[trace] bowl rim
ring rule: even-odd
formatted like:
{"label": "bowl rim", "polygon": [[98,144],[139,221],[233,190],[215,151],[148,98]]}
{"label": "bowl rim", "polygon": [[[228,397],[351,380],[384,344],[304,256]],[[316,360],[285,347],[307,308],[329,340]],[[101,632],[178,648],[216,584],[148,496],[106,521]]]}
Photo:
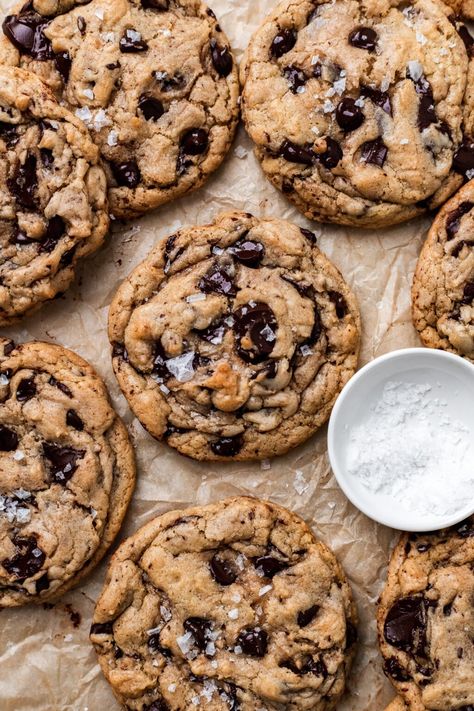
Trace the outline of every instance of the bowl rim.
{"label": "bowl rim", "polygon": [[[409,525],[408,520],[400,521],[397,517],[397,513],[392,515],[386,514],[383,508],[375,511],[359,500],[353,489],[348,485],[348,474],[339,467],[335,441],[338,430],[339,417],[349,394],[357,383],[365,378],[368,373],[391,361],[413,356],[422,356],[429,360],[445,361],[468,372],[474,378],[474,365],[460,355],[439,349],[419,347],[408,347],[388,352],[371,360],[356,372],[345,385],[338,397],[332,410],[328,426],[328,456],[331,469],[338,484],[349,501],[366,516],[379,523],[394,529],[410,532],[427,532],[426,524],[422,525],[415,522]],[[459,523],[474,513],[474,499],[471,507],[455,514],[443,517],[438,516],[439,523],[431,530],[444,529]],[[418,514],[413,514],[414,518]]]}

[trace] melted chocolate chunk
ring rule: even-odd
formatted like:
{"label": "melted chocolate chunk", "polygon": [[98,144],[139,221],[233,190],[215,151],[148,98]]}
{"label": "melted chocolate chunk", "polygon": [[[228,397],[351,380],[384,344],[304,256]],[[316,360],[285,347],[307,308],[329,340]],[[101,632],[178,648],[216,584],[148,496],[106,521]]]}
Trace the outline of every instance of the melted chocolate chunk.
{"label": "melted chocolate chunk", "polygon": [[148,44],[142,38],[140,34],[135,30],[131,28],[130,29],[126,29],[119,43],[120,51],[123,53],[134,53],[146,51],[148,48]]}
{"label": "melted chocolate chunk", "polygon": [[198,617],[191,617],[184,620],[183,626],[186,632],[190,632],[193,636],[197,647],[202,651],[205,650],[210,638],[209,636],[212,628],[211,622],[207,619]]}
{"label": "melted chocolate chunk", "polygon": [[410,681],[411,677],[400,665],[396,658],[392,657],[392,658],[387,659],[384,665],[384,671],[386,675],[396,681]]}
{"label": "melted chocolate chunk", "polygon": [[18,15],[10,15],[6,17],[2,25],[3,31],[6,36],[21,53],[28,55],[38,61],[45,61],[54,58],[50,42],[44,34],[44,30],[48,25],[50,20],[43,17],[34,11],[31,3],[27,3]]}
{"label": "melted chocolate chunk", "polygon": [[295,46],[297,38],[297,34],[294,29],[284,28],[276,35],[272,42],[270,50],[271,55],[275,58],[279,58],[290,51]]}
{"label": "melted chocolate chunk", "polygon": [[160,11],[165,11],[169,9],[169,0],[141,0],[142,6],[147,9],[154,9]]}
{"label": "melted chocolate chunk", "polygon": [[303,146],[298,145],[287,139],[285,139],[281,145],[278,153],[286,160],[290,162],[307,165],[312,165],[315,160],[315,155],[310,146],[309,145]]}
{"label": "melted chocolate chunk", "polygon": [[224,77],[229,75],[233,68],[233,57],[228,47],[219,45],[215,39],[212,39],[210,43],[212,62],[219,76]]}
{"label": "melted chocolate chunk", "polygon": [[77,469],[78,465],[78,460],[83,458],[85,454],[85,450],[79,450],[69,447],[63,447],[59,445],[47,442],[43,442],[43,453],[50,463],[51,478],[56,483],[64,485],[70,480]]}
{"label": "melted chocolate chunk", "polygon": [[72,65],[72,60],[68,52],[66,51],[55,54],[54,59],[56,67],[62,78],[66,84],[69,78]]}
{"label": "melted chocolate chunk", "polygon": [[317,238],[315,233],[309,230],[304,228],[300,228],[300,230],[304,237],[313,245],[317,243]]}
{"label": "melted chocolate chunk", "polygon": [[457,208],[449,213],[446,219],[445,227],[448,241],[454,238],[459,229],[462,216],[470,212],[473,207],[474,207],[474,203],[467,201],[461,203]]}
{"label": "melted chocolate chunk", "polygon": [[344,132],[350,132],[360,127],[364,121],[365,117],[360,107],[356,105],[355,100],[349,97],[344,97],[339,103],[336,109],[336,118],[337,122]]}
{"label": "melted chocolate chunk", "polygon": [[12,430],[3,425],[0,425],[0,451],[4,451],[7,452],[16,450],[18,446],[19,440],[18,435]]}
{"label": "melted chocolate chunk", "polygon": [[474,299],[474,281],[471,281],[466,283],[464,288],[463,295],[463,304],[467,304],[471,303]]}
{"label": "melted chocolate chunk", "polygon": [[307,78],[304,72],[300,69],[294,66],[290,65],[283,69],[283,74],[287,81],[291,90],[294,94],[298,93],[298,89],[306,84]]}
{"label": "melted chocolate chunk", "polygon": [[12,558],[2,560],[2,565],[8,573],[16,578],[18,582],[22,582],[26,579],[36,574],[42,567],[46,558],[46,554],[37,544],[36,538],[33,535],[28,537],[14,537],[13,542],[18,551]]}
{"label": "melted chocolate chunk", "polygon": [[421,654],[424,650],[426,643],[426,606],[424,596],[408,596],[399,599],[389,610],[384,623],[384,635],[387,642],[397,648],[409,652]]}
{"label": "melted chocolate chunk", "polygon": [[160,633],[154,633],[149,636],[148,641],[148,647],[150,651],[155,653],[158,652],[167,658],[171,658],[172,654],[171,650],[161,645],[160,637]]}
{"label": "melted chocolate chunk", "polygon": [[[59,264],[61,268],[65,268],[71,265],[73,261],[77,247],[73,247],[67,251],[62,255],[60,259]],[[62,294],[58,294],[56,298],[60,298]]]}
{"label": "melted chocolate chunk", "polygon": [[452,252],[452,254],[453,258],[457,258],[461,252],[464,246],[469,246],[474,245],[474,241],[460,241],[454,248]]}
{"label": "melted chocolate chunk", "polygon": [[298,612],[297,617],[297,622],[300,627],[305,627],[309,625],[313,621],[317,615],[320,609],[320,605],[314,605],[309,608],[305,610]]}
{"label": "melted chocolate chunk", "polygon": [[377,43],[378,36],[374,29],[366,27],[358,27],[349,34],[348,41],[353,46],[371,52],[375,51]]}
{"label": "melted chocolate chunk", "polygon": [[455,153],[453,159],[453,169],[458,173],[465,175],[469,171],[474,170],[474,143],[469,138],[465,136],[461,144]]}
{"label": "melted chocolate chunk", "polygon": [[207,151],[209,144],[209,136],[207,130],[200,128],[196,128],[189,131],[182,136],[180,143],[180,151],[186,155],[201,155]]}
{"label": "melted chocolate chunk", "polygon": [[153,362],[153,367],[152,371],[154,375],[163,380],[169,378],[170,374],[167,368],[167,364],[168,358],[160,341],[155,343],[154,349]]}
{"label": "melted chocolate chunk", "polygon": [[337,292],[333,291],[329,291],[328,294],[330,300],[335,304],[336,314],[339,319],[341,319],[348,313],[347,303],[343,295]]}
{"label": "melted chocolate chunk", "polygon": [[25,402],[33,398],[36,393],[37,388],[33,377],[29,377],[21,380],[17,388],[16,393],[16,399],[20,402]]}
{"label": "melted chocolate chunk", "polygon": [[70,398],[74,397],[69,387],[60,381],[58,380],[53,376],[51,376],[48,382],[52,386],[57,388],[66,395]]}
{"label": "melted chocolate chunk", "polygon": [[17,126],[15,125],[0,121],[0,137],[10,146],[14,145],[18,139],[17,130]]}
{"label": "melted chocolate chunk", "polygon": [[31,239],[23,232],[17,227],[15,231],[10,239],[10,243],[12,244],[25,245],[37,243],[37,240]]}
{"label": "melted chocolate chunk", "polygon": [[211,442],[210,447],[213,453],[218,456],[230,457],[235,456],[240,452],[243,446],[243,439],[241,435],[230,437],[222,437],[215,441]]}
{"label": "melted chocolate chunk", "polygon": [[68,409],[66,416],[66,424],[72,427],[78,431],[83,431],[84,427],[84,423],[80,417],[74,409]]}
{"label": "melted chocolate chunk", "polygon": [[343,156],[343,153],[339,143],[335,140],[327,136],[325,140],[327,146],[326,151],[317,155],[318,160],[325,168],[330,169],[335,168]]}
{"label": "melted chocolate chunk", "polygon": [[361,158],[366,163],[377,165],[379,167],[383,167],[387,156],[388,150],[382,139],[379,136],[377,139],[363,143],[361,147]]}
{"label": "melted chocolate chunk", "polygon": [[225,558],[217,552],[212,558],[209,565],[212,576],[216,582],[223,586],[228,586],[234,583],[237,578],[237,573],[232,565],[231,561]]}
{"label": "melted chocolate chunk", "polygon": [[227,326],[225,322],[225,318],[223,317],[212,322],[207,328],[199,330],[195,329],[193,330],[199,337],[208,342],[218,345],[222,342]]}
{"label": "melted chocolate chunk", "polygon": [[228,251],[242,264],[250,268],[257,268],[262,261],[265,255],[265,248],[262,243],[251,240],[248,239],[244,236],[231,246]]}
{"label": "melted chocolate chunk", "polygon": [[41,251],[46,252],[51,252],[54,250],[62,236],[65,234],[66,226],[63,219],[59,216],[54,216],[49,222],[46,232],[42,239],[41,246]]}
{"label": "melted chocolate chunk", "polygon": [[174,434],[183,434],[187,432],[188,430],[184,428],[181,428],[169,423],[165,432],[163,436],[165,440],[167,439]]}
{"label": "melted chocolate chunk", "polygon": [[182,89],[186,84],[186,79],[181,73],[177,72],[173,76],[169,76],[166,72],[161,72],[155,71],[153,75],[160,86],[161,91],[167,93],[172,91],[176,91]]}
{"label": "melted chocolate chunk", "polygon": [[28,209],[34,209],[36,206],[37,175],[36,171],[37,167],[37,160],[35,155],[30,153],[27,156],[24,164],[19,164],[16,169],[12,177],[7,180],[7,184],[10,191],[15,198],[18,204]]}
{"label": "melted chocolate chunk", "polygon": [[36,582],[35,586],[36,594],[38,595],[45,591],[49,589],[50,585],[49,578],[47,573],[46,573],[40,577]]}
{"label": "melted chocolate chunk", "polygon": [[162,102],[149,94],[144,93],[140,97],[138,103],[138,107],[147,121],[158,121],[165,112]]}
{"label": "melted chocolate chunk", "polygon": [[431,85],[424,75],[415,80],[408,74],[409,78],[414,82],[416,92],[419,98],[418,121],[418,126],[421,132],[422,131],[432,124],[437,122],[433,93]]}
{"label": "melted chocolate chunk", "polygon": [[120,163],[110,163],[114,177],[119,186],[123,186],[132,189],[136,188],[139,184],[141,179],[141,174],[137,163],[134,159]]}
{"label": "melted chocolate chunk", "polygon": [[109,635],[113,634],[113,622],[107,622],[105,623],[92,623],[90,630],[90,634],[98,635],[100,634]]}
{"label": "melted chocolate chunk", "polygon": [[326,679],[328,675],[327,667],[324,661],[321,658],[316,660],[311,659],[305,664],[301,670],[303,674],[310,673],[314,674],[316,676],[320,676]]}
{"label": "melted chocolate chunk", "polygon": [[41,160],[43,164],[46,168],[50,168],[54,163],[54,155],[52,151],[52,150],[45,148],[41,148],[40,151]]}
{"label": "melted chocolate chunk", "polygon": [[233,277],[230,275],[225,266],[220,266],[216,264],[199,280],[198,288],[205,293],[215,293],[228,296],[235,296],[237,292],[237,289],[233,281]]}
{"label": "melted chocolate chunk", "polygon": [[390,97],[388,93],[368,86],[363,86],[361,89],[361,96],[369,99],[377,106],[383,109],[383,111],[389,115],[393,114],[392,113],[391,106]]}
{"label": "melted chocolate chunk", "polygon": [[241,647],[243,653],[249,656],[261,658],[264,657],[267,651],[268,643],[268,634],[262,629],[257,627],[253,628],[244,629],[239,635],[237,639],[236,645]]}
{"label": "melted chocolate chunk", "polygon": [[257,570],[262,571],[263,575],[268,578],[272,578],[278,573],[288,568],[289,564],[288,561],[281,560],[274,557],[270,555],[266,555],[257,558],[254,560],[254,564]]}
{"label": "melted chocolate chunk", "polygon": [[[274,313],[268,305],[262,302],[251,302],[242,306],[234,312],[234,330],[236,337],[236,350],[241,359],[248,363],[256,364],[265,361],[274,349],[278,327],[277,321]],[[250,347],[247,342],[243,345],[243,340],[252,342]]]}

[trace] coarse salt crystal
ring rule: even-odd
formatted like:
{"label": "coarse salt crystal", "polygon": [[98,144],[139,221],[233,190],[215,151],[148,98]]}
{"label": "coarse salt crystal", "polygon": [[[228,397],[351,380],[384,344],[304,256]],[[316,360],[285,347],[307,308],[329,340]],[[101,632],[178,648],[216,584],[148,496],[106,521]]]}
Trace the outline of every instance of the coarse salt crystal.
{"label": "coarse salt crystal", "polygon": [[87,107],[83,107],[75,111],[75,115],[80,119],[86,123],[90,121],[92,117],[92,113],[90,109]]}
{"label": "coarse salt crystal", "polygon": [[177,638],[176,641],[181,651],[186,656],[190,651],[192,647],[194,639],[190,632],[186,632],[185,634]]}
{"label": "coarse salt crystal", "polygon": [[271,469],[271,464],[270,460],[266,459],[261,461],[261,465],[260,465],[262,470],[267,470]]}
{"label": "coarse salt crystal", "polygon": [[162,382],[159,386],[160,391],[164,394],[167,395],[170,393],[170,389],[165,385]]}
{"label": "coarse salt crystal", "polygon": [[100,131],[103,128],[111,125],[111,122],[107,115],[106,111],[103,109],[99,109],[95,114],[93,120],[93,124],[96,131]]}
{"label": "coarse salt crystal", "polygon": [[186,297],[186,302],[189,303],[193,303],[202,301],[206,300],[206,294],[202,293],[198,293],[196,294],[192,294]]}
{"label": "coarse salt crystal", "polygon": [[13,459],[16,461],[20,461],[24,459],[25,457],[25,456],[24,452],[20,450],[16,450],[13,455]]}
{"label": "coarse salt crystal", "polygon": [[296,91],[298,94],[302,94],[305,93],[306,89],[305,86],[301,86],[297,87]]}
{"label": "coarse salt crystal", "polygon": [[116,146],[118,143],[118,135],[117,131],[111,130],[108,135],[107,140],[108,145],[111,146]]}
{"label": "coarse salt crystal", "polygon": [[206,646],[206,650],[205,651],[207,656],[214,656],[216,651],[216,648],[214,642],[208,642]]}
{"label": "coarse salt crystal", "polygon": [[473,177],[474,179],[474,169],[470,169],[466,171],[466,176],[470,181]]}
{"label": "coarse salt crystal", "polygon": [[326,113],[330,113],[334,111],[335,109],[335,105],[328,99],[325,100],[323,107],[323,112]]}
{"label": "coarse salt crystal", "polygon": [[4,385],[4,386],[9,384],[9,380],[7,376],[5,374],[1,374],[0,377],[0,385]]}
{"label": "coarse salt crystal", "polygon": [[241,601],[241,597],[240,593],[234,593],[232,596],[232,600],[236,603],[242,602]]}
{"label": "coarse salt crystal", "polygon": [[405,138],[400,140],[400,145],[407,145],[409,143],[409,139]]}
{"label": "coarse salt crystal", "polygon": [[263,597],[264,596],[273,589],[273,586],[271,585],[267,585],[262,587],[261,587],[259,591],[259,597]]}
{"label": "coarse salt crystal", "polygon": [[414,81],[418,81],[422,77],[423,73],[423,67],[418,60],[410,60],[407,65],[410,78]]}
{"label": "coarse salt crystal", "polygon": [[233,620],[234,620],[238,619],[239,615],[239,610],[236,608],[232,609],[228,612],[228,617]]}
{"label": "coarse salt crystal", "polygon": [[189,382],[194,376],[195,372],[193,362],[194,364],[195,352],[191,351],[166,361],[166,366],[170,373],[180,382]]}
{"label": "coarse salt crystal", "polygon": [[91,100],[93,100],[95,97],[94,92],[90,89],[84,89],[83,91],[83,95],[87,98]]}
{"label": "coarse salt crystal", "polygon": [[270,327],[270,326],[266,325],[261,331],[261,335],[268,341],[266,342],[272,342],[276,340],[276,336],[274,332]]}
{"label": "coarse salt crystal", "polygon": [[127,38],[131,40],[133,42],[137,42],[141,41],[142,37],[141,33],[133,29],[127,29],[125,32]]}
{"label": "coarse salt crystal", "polygon": [[211,666],[215,669],[219,668],[218,667],[218,662],[216,660],[212,660],[211,662]]}
{"label": "coarse salt crystal", "polygon": [[170,693],[174,693],[176,691],[177,685],[174,683],[173,683],[168,686],[168,690]]}
{"label": "coarse salt crystal", "polygon": [[109,32],[101,34],[101,37],[103,41],[108,43],[112,43],[116,41],[116,36],[114,32]]}
{"label": "coarse salt crystal", "polygon": [[302,470],[296,470],[293,485],[293,487],[298,494],[301,495],[306,492],[309,486],[307,482],[304,477]]}
{"label": "coarse salt crystal", "polygon": [[248,151],[242,146],[237,146],[234,151],[235,156],[240,159],[244,159],[248,155]]}
{"label": "coarse salt crystal", "polygon": [[168,29],[163,29],[162,31],[162,35],[166,37],[170,37],[172,34],[170,30]]}
{"label": "coarse salt crystal", "polygon": [[301,346],[300,351],[303,356],[306,357],[313,354],[313,352],[311,348],[306,344],[305,344]]}
{"label": "coarse salt crystal", "polygon": [[235,654],[240,655],[238,654],[242,654],[242,647],[240,645],[236,645],[233,650]]}
{"label": "coarse salt crystal", "polygon": [[165,606],[161,604],[160,608],[160,612],[162,619],[166,622],[170,621],[172,619],[172,615],[170,610]]}
{"label": "coarse salt crystal", "polygon": [[364,107],[365,103],[365,101],[363,97],[359,97],[359,98],[355,100],[354,104],[358,107],[360,108]]}
{"label": "coarse salt crystal", "polygon": [[102,8],[97,8],[94,13],[97,18],[101,20],[105,19],[104,18],[104,9]]}

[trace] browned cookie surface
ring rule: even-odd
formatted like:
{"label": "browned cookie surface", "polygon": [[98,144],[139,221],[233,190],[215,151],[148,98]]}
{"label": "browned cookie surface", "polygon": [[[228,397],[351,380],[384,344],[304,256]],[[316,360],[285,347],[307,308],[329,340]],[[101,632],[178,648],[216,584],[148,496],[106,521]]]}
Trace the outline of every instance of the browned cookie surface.
{"label": "browned cookie surface", "polygon": [[0,352],[0,608],[54,599],[74,585],[97,564],[118,532],[133,490],[135,475],[133,453],[125,427],[110,405],[105,386],[89,365],[75,354],[59,346],[36,342],[16,346],[10,341],[2,340]]}

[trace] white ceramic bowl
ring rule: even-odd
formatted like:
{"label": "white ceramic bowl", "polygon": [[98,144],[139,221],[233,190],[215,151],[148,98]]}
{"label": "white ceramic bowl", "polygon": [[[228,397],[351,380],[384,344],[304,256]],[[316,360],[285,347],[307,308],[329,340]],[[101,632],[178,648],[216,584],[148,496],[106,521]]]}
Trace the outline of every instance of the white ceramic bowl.
{"label": "white ceramic bowl", "polygon": [[[330,462],[338,483],[351,502],[369,517],[387,526],[406,531],[430,531],[456,524],[474,513],[474,498],[465,501],[462,508],[448,515],[434,511],[415,512],[404,504],[403,497],[374,491],[367,487],[358,476],[349,471],[348,455],[351,432],[373,414],[373,405],[378,401],[387,382],[394,381],[405,383],[430,384],[435,395],[445,402],[445,411],[448,417],[462,423],[472,434],[467,454],[472,464],[474,477],[474,366],[465,359],[441,350],[422,348],[413,348],[391,352],[376,359],[366,365],[347,383],[337,400],[330,418],[328,434],[328,446]],[[458,487],[458,491],[463,497],[462,484],[454,478],[446,483],[447,487]],[[440,427],[440,438],[445,436]]]}

